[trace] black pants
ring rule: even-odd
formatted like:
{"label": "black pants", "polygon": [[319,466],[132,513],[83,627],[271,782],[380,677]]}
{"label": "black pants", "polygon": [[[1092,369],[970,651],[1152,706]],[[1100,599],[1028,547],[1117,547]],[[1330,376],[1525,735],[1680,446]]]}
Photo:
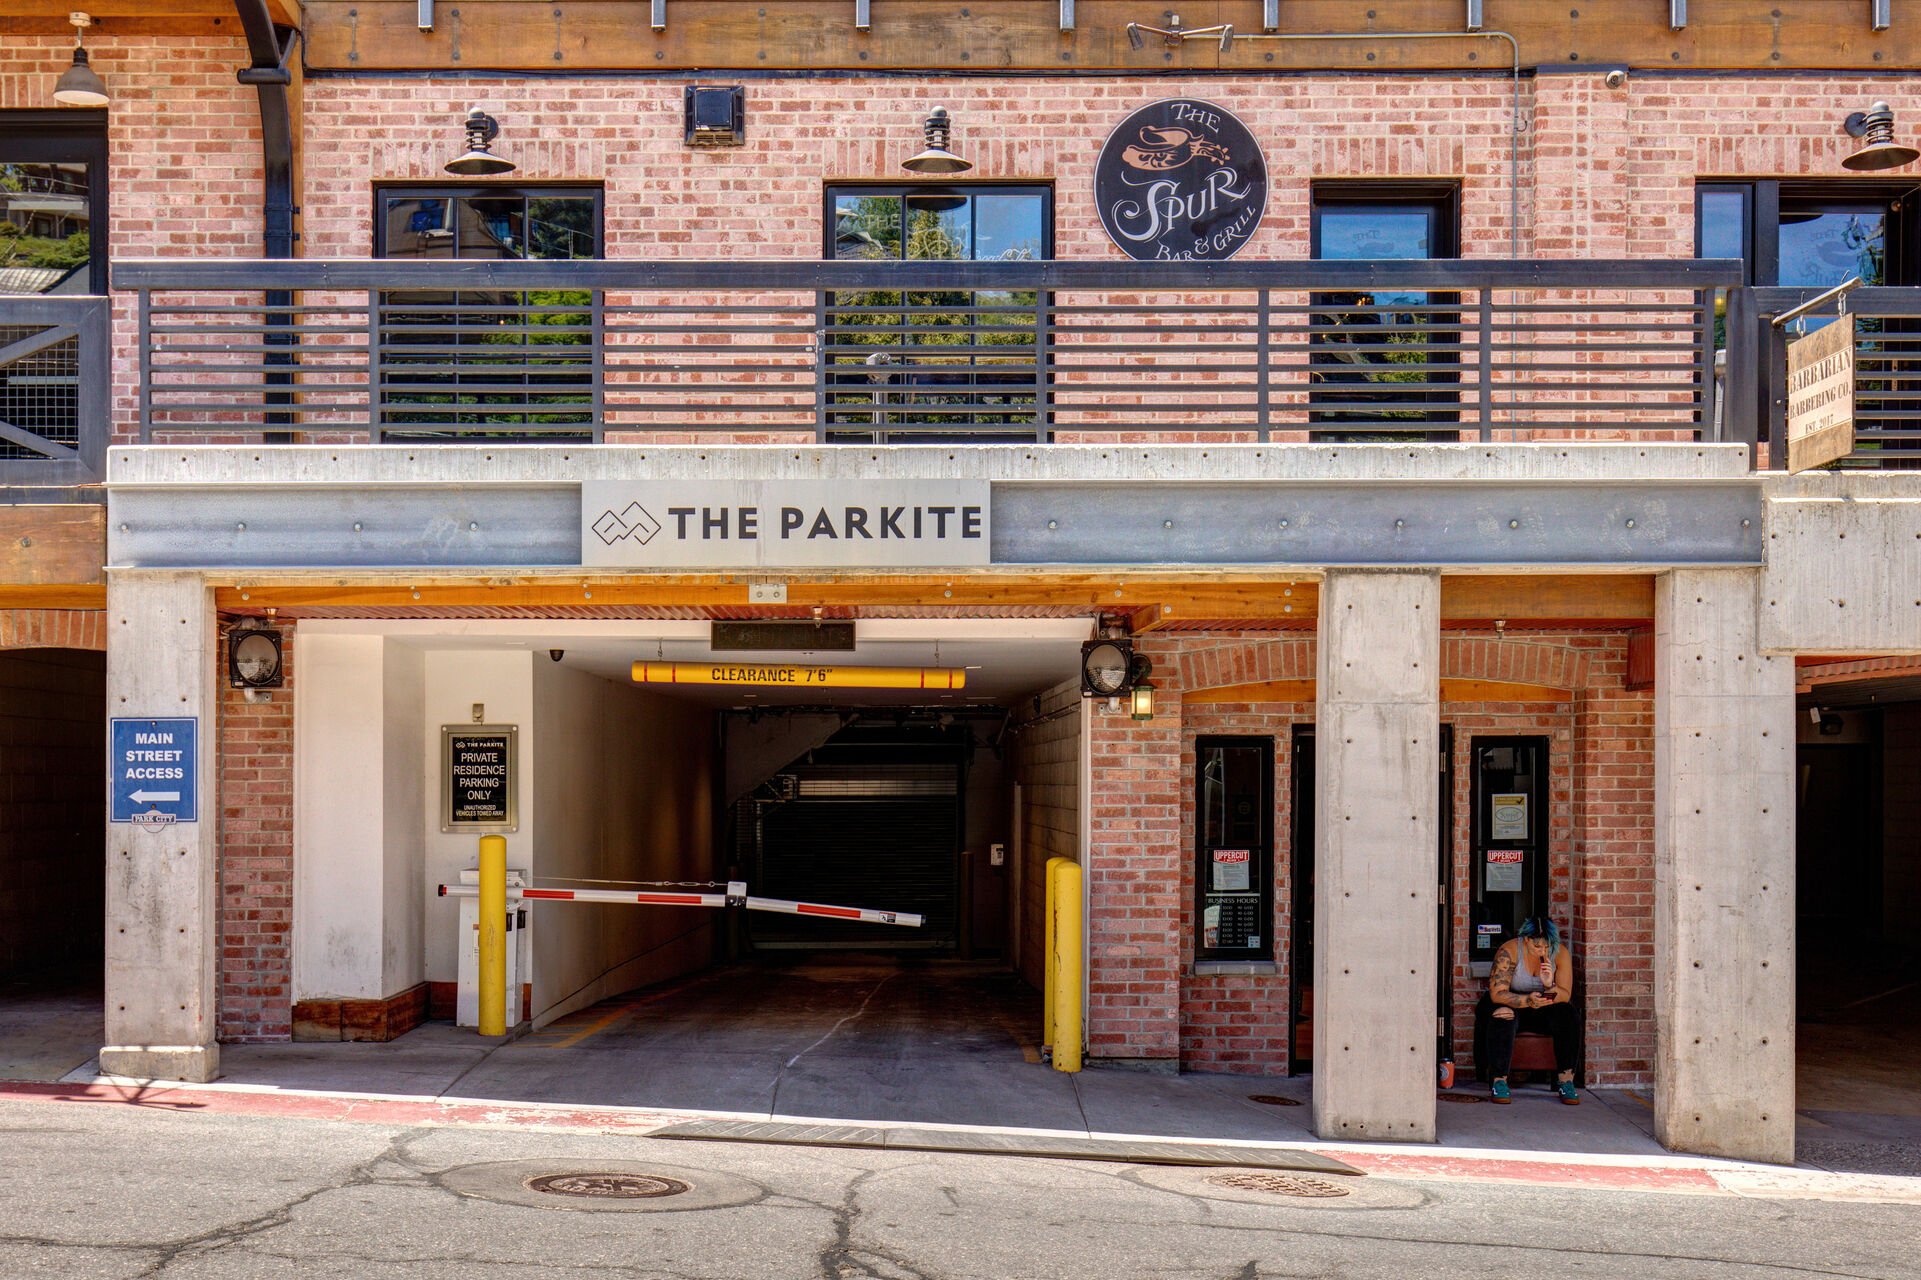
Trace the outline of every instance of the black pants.
{"label": "black pants", "polygon": [[1551,1036],[1558,1071],[1570,1071],[1576,1067],[1579,1053],[1579,1024],[1573,1005],[1565,1002],[1532,1009],[1515,1009],[1513,1019],[1493,1016],[1494,1005],[1490,999],[1483,1002],[1488,1011],[1486,1026],[1487,1071],[1491,1079],[1505,1078],[1510,1071],[1516,1036],[1521,1032],[1545,1032]]}

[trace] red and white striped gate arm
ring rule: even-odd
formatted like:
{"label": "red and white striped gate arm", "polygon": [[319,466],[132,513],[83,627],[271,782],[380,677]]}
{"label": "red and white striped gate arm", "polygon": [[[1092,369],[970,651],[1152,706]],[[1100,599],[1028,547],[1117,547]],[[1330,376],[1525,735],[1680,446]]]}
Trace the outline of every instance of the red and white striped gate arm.
{"label": "red and white striped gate arm", "polygon": [[757,897],[747,897],[744,904],[748,909],[826,918],[843,919],[918,928],[923,924],[923,916],[913,913],[897,912]]}
{"label": "red and white striped gate arm", "polygon": [[[925,922],[921,914],[748,896],[743,882],[730,882],[728,893],[715,893],[586,889],[507,888],[507,899],[595,902],[634,905],[652,905],[718,908],[738,904],[748,909],[823,918],[842,919],[917,928]],[[439,884],[439,895],[445,897],[478,897],[478,886]]]}

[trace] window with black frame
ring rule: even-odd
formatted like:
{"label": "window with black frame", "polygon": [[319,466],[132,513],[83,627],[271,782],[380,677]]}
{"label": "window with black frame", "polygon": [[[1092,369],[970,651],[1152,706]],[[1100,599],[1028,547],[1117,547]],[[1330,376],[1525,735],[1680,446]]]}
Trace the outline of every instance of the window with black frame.
{"label": "window with black frame", "polygon": [[[1040,302],[1035,291],[874,291],[838,291],[830,297],[821,355],[827,366],[827,437],[830,441],[871,443],[949,440],[1034,440],[1048,431],[1044,406],[1039,405],[1036,333]],[[1045,186],[838,187],[827,190],[826,253],[842,261],[998,261],[1046,259],[1052,255],[1052,192]]]}
{"label": "window with black frame", "polygon": [[[1309,356],[1309,417],[1312,439],[1319,441],[1454,440],[1457,430],[1433,426],[1458,422],[1459,351],[1462,341],[1456,293],[1374,290],[1311,295]],[[1312,188],[1311,255],[1317,260],[1375,260],[1452,258],[1458,256],[1458,193],[1454,188],[1391,186],[1359,182],[1330,182]]]}
{"label": "window with black frame", "polygon": [[[106,112],[66,109],[59,111],[0,111],[0,296],[50,297],[105,294],[108,290]],[[0,351],[13,346],[18,353],[0,363],[0,419],[48,445],[79,447],[80,343],[72,337],[48,345],[40,340],[48,325],[0,324]],[[0,438],[0,461],[44,459],[46,448]]]}
{"label": "window with black frame", "polygon": [[[459,289],[384,293],[378,319],[379,439],[414,441],[462,439],[565,441],[592,440],[595,427],[593,295],[589,290]],[[389,259],[453,259],[487,261],[598,259],[602,254],[602,195],[598,188],[383,188],[377,195],[377,254]]]}
{"label": "window with black frame", "polygon": [[[1697,255],[1706,258],[1738,258],[1745,263],[1747,284],[1823,290],[1858,276],[1868,286],[1918,286],[1921,281],[1921,191],[1910,182],[1849,181],[1813,184],[1755,180],[1702,182],[1696,186]],[[1907,399],[1921,383],[1921,324],[1913,319],[1857,314],[1857,459],[1840,465],[1921,465],[1921,412]],[[1797,333],[1813,332],[1831,319],[1809,317],[1794,326]],[[1724,315],[1716,318],[1716,347],[1727,345]]]}
{"label": "window with black frame", "polygon": [[1274,912],[1273,829],[1274,740],[1265,736],[1201,736],[1195,740],[1195,876],[1197,936],[1193,939],[1196,960],[1271,960],[1274,954],[1273,929]]}

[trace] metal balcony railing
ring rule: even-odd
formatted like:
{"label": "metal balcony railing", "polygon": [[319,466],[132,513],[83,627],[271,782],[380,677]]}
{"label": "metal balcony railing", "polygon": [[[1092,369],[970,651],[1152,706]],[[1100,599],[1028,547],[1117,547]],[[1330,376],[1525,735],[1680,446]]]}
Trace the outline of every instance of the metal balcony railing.
{"label": "metal balcony railing", "polygon": [[1648,438],[1717,438],[1713,360],[1717,306],[1741,269],[1728,261],[1060,262],[120,261],[114,284],[138,295],[139,438],[366,440],[730,440],[794,442]]}
{"label": "metal balcony railing", "polygon": [[[1921,287],[1862,287],[1846,295],[1846,307],[1856,318],[1855,451],[1833,466],[1837,469],[1921,470]],[[1800,332],[1813,330],[1838,313],[1831,302],[1803,321],[1778,328],[1772,320],[1824,292],[1818,288],[1763,288],[1734,290],[1727,315],[1727,421],[1731,432],[1766,441],[1769,466],[1781,468],[1786,457],[1787,346]]]}
{"label": "metal balcony railing", "polygon": [[109,303],[107,298],[88,296],[0,295],[0,487],[37,502],[64,495],[52,493],[100,482],[109,431]]}

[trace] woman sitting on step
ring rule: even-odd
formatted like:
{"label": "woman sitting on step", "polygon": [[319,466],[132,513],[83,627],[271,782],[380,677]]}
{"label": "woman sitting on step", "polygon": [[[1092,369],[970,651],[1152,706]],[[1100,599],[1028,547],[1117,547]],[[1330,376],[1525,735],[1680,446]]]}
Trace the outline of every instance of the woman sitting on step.
{"label": "woman sitting on step", "polygon": [[1557,1070],[1556,1092],[1564,1103],[1577,1106],[1580,1100],[1574,1081],[1574,1065],[1578,1057],[1579,1024],[1572,1004],[1573,964],[1570,950],[1562,944],[1557,926],[1544,915],[1524,920],[1516,936],[1497,951],[1491,972],[1488,999],[1492,1006],[1485,1034],[1493,1102],[1505,1104],[1512,1100],[1508,1078],[1517,1034],[1522,1031],[1547,1033],[1552,1039]]}

